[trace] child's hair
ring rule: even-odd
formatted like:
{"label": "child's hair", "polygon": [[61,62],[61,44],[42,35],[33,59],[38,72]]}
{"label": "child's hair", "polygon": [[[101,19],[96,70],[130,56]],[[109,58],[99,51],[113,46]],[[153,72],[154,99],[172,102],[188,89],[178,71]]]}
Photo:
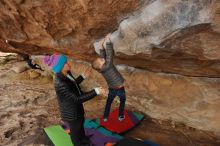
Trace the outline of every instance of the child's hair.
{"label": "child's hair", "polygon": [[97,58],[93,61],[92,66],[92,68],[96,70],[100,70],[100,64],[99,66],[100,60],[101,59],[103,58],[98,57],[100,58]]}

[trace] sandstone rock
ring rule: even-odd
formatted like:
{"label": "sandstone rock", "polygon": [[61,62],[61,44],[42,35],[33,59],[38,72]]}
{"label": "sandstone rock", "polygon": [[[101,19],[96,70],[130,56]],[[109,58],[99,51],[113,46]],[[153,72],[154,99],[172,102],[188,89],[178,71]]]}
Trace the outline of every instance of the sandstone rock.
{"label": "sandstone rock", "polygon": [[[170,1],[166,0],[124,0],[116,1],[108,0],[104,1],[78,0],[49,0],[45,1],[37,0],[33,1],[11,0],[2,0],[0,3],[0,50],[6,52],[23,52],[31,54],[39,54],[61,52],[69,55],[76,60],[80,59],[86,61],[90,61],[97,56],[93,47],[93,42],[98,41],[108,32],[113,32],[112,39],[115,49],[116,55],[115,62],[118,64],[125,64],[136,68],[118,67],[126,70],[121,71],[126,80],[127,105],[130,105],[154,118],[178,122],[182,122],[188,126],[210,131],[220,134],[220,117],[218,112],[220,105],[220,80],[214,77],[220,77],[220,18],[219,11],[220,5],[219,0],[174,0]],[[10,119],[9,123],[12,127],[3,126],[0,137],[7,141],[8,140],[3,133],[15,128],[18,131],[13,133],[20,136],[18,128],[23,123],[16,120],[19,116],[32,122],[27,125],[27,129],[33,126],[34,121],[39,127],[41,119],[34,118],[30,115],[22,117],[28,113],[22,113],[22,108],[31,107],[35,104],[43,104],[47,94],[39,95],[38,91],[44,92],[45,87],[40,83],[41,87],[34,87],[19,88],[19,83],[8,84],[6,80],[3,84],[1,79],[0,94],[5,101],[0,101],[10,114],[1,116],[2,121],[4,122]],[[93,71],[92,77],[82,84],[83,88],[89,90],[98,86],[102,86],[107,89],[106,81],[97,72]],[[88,66],[81,63],[74,63],[73,70],[78,74],[84,71]],[[16,65],[15,72],[22,72]],[[10,115],[13,110],[22,115],[14,114]],[[18,95],[16,100],[10,100],[16,95]],[[134,68],[148,69],[148,71],[140,70]],[[55,121],[53,117],[49,117],[51,121]],[[46,74],[50,74],[50,70],[48,69]],[[34,78],[40,74],[33,74]],[[11,65],[7,67],[11,70]],[[56,97],[51,92],[51,96]],[[9,40],[8,43],[4,40]]]}
{"label": "sandstone rock", "polygon": [[[47,101],[50,105],[55,99],[55,95],[53,86],[50,81],[50,84],[46,83],[42,83],[37,80],[29,80],[25,79],[19,80],[16,77],[12,78],[9,75],[8,78],[1,78],[0,89],[0,98],[1,96],[0,105],[0,131],[1,131],[0,135],[0,139],[1,145],[18,146],[23,140],[23,139],[29,135],[34,135],[36,136],[40,134],[36,130],[42,131],[42,128],[50,124],[45,120],[48,114],[48,112],[44,105]],[[23,74],[15,74],[13,71],[13,76],[19,76]],[[56,122],[55,117],[50,117],[53,118],[53,122]],[[55,109],[51,110],[55,113]],[[58,116],[60,114],[53,114]],[[48,105],[46,107],[50,108]],[[51,100],[50,102],[47,100]]]}
{"label": "sandstone rock", "polygon": [[26,64],[27,63],[17,63],[19,64],[15,64],[17,65],[13,67],[10,69],[17,73],[21,73],[27,70],[28,68]]}
{"label": "sandstone rock", "polygon": [[28,74],[31,79],[35,79],[41,76],[41,74],[33,70],[29,70]]}
{"label": "sandstone rock", "polygon": [[220,4],[219,0],[214,0],[212,4],[212,9],[213,7],[212,12],[214,22],[213,27],[215,31],[220,32],[220,22],[219,24],[220,20],[220,16],[219,18],[220,12],[219,14],[220,10]]}
{"label": "sandstone rock", "polygon": [[[125,86],[126,88],[127,102],[126,100],[127,105],[133,106],[138,110],[143,112],[157,119],[168,120],[172,121],[172,126],[175,127],[175,122],[182,122],[188,126],[196,128],[216,132],[214,133],[219,134],[220,130],[219,124],[220,120],[220,117],[218,113],[220,105],[219,98],[220,100],[220,79],[216,78],[211,79],[203,77],[191,77],[191,78],[183,76],[170,74],[154,73],[136,69],[131,72],[127,71],[132,69],[127,69],[123,68],[123,70],[120,70],[125,78],[126,82]],[[98,86],[102,86],[106,89],[108,88],[104,79],[99,73],[93,70],[92,75],[82,83],[82,87],[88,90]],[[85,71],[88,65],[80,63],[74,62],[72,70],[76,76]]]}
{"label": "sandstone rock", "polygon": [[[136,13],[121,22],[117,31],[112,33],[111,38],[114,44],[114,48],[119,59],[119,63],[127,64],[135,67],[148,69],[157,72],[167,72],[190,76],[196,76],[219,77],[219,68],[220,46],[219,42],[220,38],[219,27],[219,9],[220,5],[219,1],[210,1],[204,0],[192,1],[194,0],[186,1],[181,0],[171,1],[157,0],[145,6]],[[100,41],[94,44],[97,53]]]}
{"label": "sandstone rock", "polygon": [[[2,8],[0,20],[0,35],[2,39],[0,41],[0,50],[8,52],[25,52],[31,54],[39,54],[55,52],[60,52],[68,54],[76,59],[80,59],[88,61],[94,59],[95,55],[92,43],[109,32],[113,32],[118,26],[118,30],[114,32],[112,37],[117,53],[117,63],[124,64],[135,67],[148,69],[155,72],[167,72],[190,76],[219,77],[220,72],[219,67],[219,41],[220,38],[219,33],[219,18],[220,20],[219,10],[220,4],[218,0],[209,1],[205,0],[188,1],[180,0],[175,1],[149,0],[143,1],[139,0],[129,1],[131,0],[113,1],[109,0],[105,1],[74,1],[70,0],[63,2],[59,0],[51,1],[18,1],[8,0],[0,2],[0,7]],[[5,43],[6,38],[9,42],[10,46]]]}
{"label": "sandstone rock", "polygon": [[[219,79],[201,78],[191,78],[177,75],[165,74],[158,74],[135,69],[131,67],[122,66],[118,66],[126,80],[126,93],[127,97],[126,108],[137,111],[141,111],[147,114],[145,120],[136,128],[129,133],[129,136],[133,136],[148,140],[148,135],[161,145],[167,145],[167,138],[170,145],[206,145],[215,146],[220,144],[217,138],[210,132],[199,131],[191,127],[195,127],[202,129],[209,130],[219,135],[219,116],[218,112],[219,106],[219,87],[220,82]],[[0,134],[0,141],[2,145],[21,146],[30,144],[39,145],[45,141],[37,136],[43,136],[42,128],[59,123],[60,119],[60,115],[54,89],[52,82],[43,82],[39,79],[35,80],[29,80],[27,71],[21,74],[16,74],[12,72],[14,74],[1,78],[0,87]],[[99,97],[85,103],[86,117],[91,118],[96,118],[102,115],[107,97]],[[82,88],[88,90],[98,86],[102,86],[107,88],[106,83],[100,74],[93,70],[91,76],[81,83]],[[72,70],[76,76],[83,72],[89,67],[88,63],[84,63],[80,61],[75,61]],[[178,121],[183,122],[189,126],[184,132],[179,127]],[[151,126],[151,120],[147,115],[158,118],[153,123],[161,123]],[[152,82],[156,88],[151,91],[149,86]],[[4,67],[6,69],[12,65],[9,61]],[[119,106],[115,101],[112,106],[113,109]],[[175,130],[169,126],[175,126]],[[0,73],[5,70],[1,68]],[[16,77],[14,76],[22,76],[23,78]],[[171,135],[169,131],[173,131]],[[180,132],[184,134],[179,135]]]}
{"label": "sandstone rock", "polygon": [[151,4],[146,6],[138,13],[121,22],[118,30],[112,34],[111,39],[114,43],[115,49],[116,47],[116,52],[121,52],[128,55],[134,55],[142,53],[144,54],[151,55],[153,46],[157,46],[162,48],[164,46],[158,46],[163,42],[176,33],[180,31],[184,28],[193,26],[201,24],[211,23],[210,2],[206,0],[192,1],[181,1],[183,0],[169,1],[157,0]]}
{"label": "sandstone rock", "polygon": [[[55,47],[67,49],[60,49],[68,54],[79,53],[84,54],[88,57],[94,52],[91,48],[93,40],[112,30],[116,29],[121,19],[131,12],[137,9],[144,2],[140,0],[122,0],[118,1],[106,0],[99,1],[83,0],[85,1],[79,0],[74,1],[72,0],[66,0],[65,2],[61,0],[37,1],[23,1],[5,0],[0,3],[1,12],[0,13],[0,37],[8,40],[12,42],[20,42],[20,45],[13,45],[16,47],[31,54],[41,54],[49,51],[42,46],[50,48],[49,52],[53,52]],[[0,49],[11,51],[7,47]],[[146,0],[148,3],[150,0]]]}

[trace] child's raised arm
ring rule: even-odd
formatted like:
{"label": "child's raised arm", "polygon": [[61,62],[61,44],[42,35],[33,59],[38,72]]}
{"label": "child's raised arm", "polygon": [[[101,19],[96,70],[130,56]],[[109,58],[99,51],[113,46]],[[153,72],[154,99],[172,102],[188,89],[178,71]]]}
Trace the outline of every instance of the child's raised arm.
{"label": "child's raised arm", "polygon": [[105,60],[106,56],[106,52],[104,47],[105,37],[100,44],[100,50],[99,48],[100,52],[100,57],[104,58]]}
{"label": "child's raised arm", "polygon": [[101,70],[101,72],[106,70],[112,66],[113,64],[113,54],[114,56],[113,44],[110,42],[106,42],[106,50],[105,48],[106,54],[105,63]]}

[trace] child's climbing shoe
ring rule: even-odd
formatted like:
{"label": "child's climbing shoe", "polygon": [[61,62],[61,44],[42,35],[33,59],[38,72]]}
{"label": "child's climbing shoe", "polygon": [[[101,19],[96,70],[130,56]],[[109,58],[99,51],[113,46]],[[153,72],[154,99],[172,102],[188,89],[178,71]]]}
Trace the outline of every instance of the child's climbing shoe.
{"label": "child's climbing shoe", "polygon": [[118,119],[120,122],[124,120],[125,116],[119,116]]}
{"label": "child's climbing shoe", "polygon": [[108,118],[104,118],[104,120],[102,121],[107,122],[108,120]]}

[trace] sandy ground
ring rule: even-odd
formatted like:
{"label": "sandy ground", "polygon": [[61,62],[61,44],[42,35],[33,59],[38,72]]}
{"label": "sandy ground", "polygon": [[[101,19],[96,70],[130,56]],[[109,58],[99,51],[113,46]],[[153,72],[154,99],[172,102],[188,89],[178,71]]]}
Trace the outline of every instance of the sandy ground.
{"label": "sandy ground", "polygon": [[[17,64],[17,60],[7,61],[1,61],[0,66],[0,74],[2,75],[0,79],[0,146],[45,146],[46,140],[43,134],[43,128],[52,124],[57,124],[61,121],[51,77],[46,77],[30,78],[29,74],[30,70],[18,74],[8,70]],[[211,133],[194,129],[195,128],[188,127],[180,123],[175,123],[168,121],[162,121],[150,118],[146,115],[145,120],[136,128],[129,132],[126,136],[134,137],[138,138],[151,140],[162,146],[220,146],[220,138],[218,138]],[[97,97],[85,104],[86,114],[86,118],[95,118],[101,116],[105,105],[105,98],[101,97]],[[125,107],[130,110],[135,110],[135,107]],[[119,104],[115,103],[114,102],[113,109]],[[3,75],[2,74],[7,72],[7,74]]]}

